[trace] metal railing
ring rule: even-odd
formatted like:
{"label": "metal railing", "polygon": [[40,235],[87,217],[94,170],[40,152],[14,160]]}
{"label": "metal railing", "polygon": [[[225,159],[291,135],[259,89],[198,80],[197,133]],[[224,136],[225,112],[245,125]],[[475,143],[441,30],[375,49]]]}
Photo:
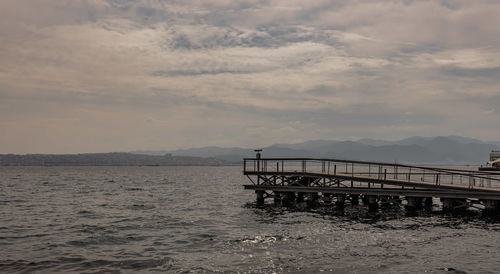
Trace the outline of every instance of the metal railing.
{"label": "metal railing", "polygon": [[471,189],[479,187],[484,188],[500,188],[500,173],[474,170],[442,168],[438,167],[418,166],[392,163],[388,163],[334,159],[300,158],[264,158],[260,159],[252,158],[245,158],[243,162],[243,173],[296,174],[341,176],[343,177],[350,176],[354,179],[376,179],[382,181],[416,182],[429,183],[437,185],[445,184],[466,186]]}

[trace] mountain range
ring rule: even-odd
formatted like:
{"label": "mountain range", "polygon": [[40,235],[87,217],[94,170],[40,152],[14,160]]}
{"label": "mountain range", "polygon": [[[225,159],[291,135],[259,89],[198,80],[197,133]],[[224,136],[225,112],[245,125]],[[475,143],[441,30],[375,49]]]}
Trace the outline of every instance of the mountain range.
{"label": "mountain range", "polygon": [[[291,144],[276,144],[262,148],[262,158],[279,157],[290,157],[331,158],[357,160],[406,163],[448,164],[484,164],[489,158],[489,153],[493,150],[500,150],[500,142],[487,142],[476,139],[458,136],[448,136],[426,137],[415,136],[400,140],[392,141],[365,138],[354,141],[315,140]],[[248,148],[232,147],[228,148],[212,146],[168,151],[136,151],[132,153],[155,155],[163,155],[167,153],[178,156],[207,157],[213,158],[234,163],[240,163],[244,157],[250,158],[255,156],[253,149]]]}

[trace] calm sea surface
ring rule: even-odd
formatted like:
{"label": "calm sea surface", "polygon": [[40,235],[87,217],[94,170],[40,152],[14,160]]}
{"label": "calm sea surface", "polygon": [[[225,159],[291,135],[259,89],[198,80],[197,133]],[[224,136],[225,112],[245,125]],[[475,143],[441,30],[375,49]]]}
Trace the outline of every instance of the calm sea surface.
{"label": "calm sea surface", "polygon": [[322,207],[313,211],[292,211],[270,207],[259,209],[255,207],[255,195],[241,186],[249,181],[241,172],[241,167],[1,167],[0,172],[0,272],[22,272],[131,273],[144,272],[203,273],[207,272],[292,273],[324,272],[329,273],[372,273],[376,272],[397,273],[494,273],[500,271],[500,224],[498,220],[482,217],[477,213],[455,216],[441,214],[437,205],[432,214],[422,213],[415,217],[406,217],[404,209],[391,208],[372,215],[362,206],[347,206],[344,215]]}

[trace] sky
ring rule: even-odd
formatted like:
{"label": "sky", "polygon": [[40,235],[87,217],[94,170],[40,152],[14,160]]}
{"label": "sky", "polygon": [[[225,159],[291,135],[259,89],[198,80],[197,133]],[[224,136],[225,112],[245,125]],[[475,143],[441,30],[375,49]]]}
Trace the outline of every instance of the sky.
{"label": "sky", "polygon": [[369,138],[393,140],[413,136],[459,135],[493,141],[500,141],[500,1],[439,0],[427,1],[395,0],[384,1],[206,0],[161,1],[157,0],[2,0],[0,7],[0,153],[70,153],[175,149],[206,146],[255,147],[317,139],[350,140]]}

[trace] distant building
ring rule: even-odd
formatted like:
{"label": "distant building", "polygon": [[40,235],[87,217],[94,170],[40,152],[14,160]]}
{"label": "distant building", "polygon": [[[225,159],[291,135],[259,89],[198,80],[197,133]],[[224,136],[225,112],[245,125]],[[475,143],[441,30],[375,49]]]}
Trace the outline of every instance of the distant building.
{"label": "distant building", "polygon": [[496,159],[500,159],[500,151],[492,150],[490,154],[490,162],[493,161],[498,160]]}

